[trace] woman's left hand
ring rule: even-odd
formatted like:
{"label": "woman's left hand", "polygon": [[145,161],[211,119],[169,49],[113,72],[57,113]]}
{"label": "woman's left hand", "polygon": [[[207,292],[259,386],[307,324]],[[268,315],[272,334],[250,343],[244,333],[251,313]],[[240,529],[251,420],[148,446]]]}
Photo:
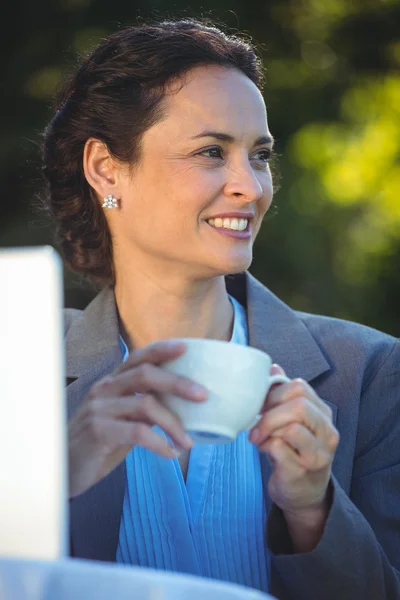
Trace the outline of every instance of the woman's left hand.
{"label": "woman's left hand", "polygon": [[[332,411],[318,396],[310,386],[302,379],[295,379],[290,382],[274,386],[268,394],[263,411],[263,415],[248,437],[261,451],[267,453],[273,468],[269,483],[269,493],[272,500],[284,513],[296,551],[309,551],[318,544],[329,510],[329,495],[328,490],[332,463],[339,440],[339,435],[332,421]],[[272,365],[270,374],[285,373],[278,365]]]}

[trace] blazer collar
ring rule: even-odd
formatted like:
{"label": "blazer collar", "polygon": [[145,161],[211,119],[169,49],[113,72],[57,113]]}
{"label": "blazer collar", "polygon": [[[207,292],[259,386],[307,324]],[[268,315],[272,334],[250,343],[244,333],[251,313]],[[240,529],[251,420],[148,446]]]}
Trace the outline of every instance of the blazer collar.
{"label": "blazer collar", "polygon": [[[273,360],[284,368],[289,377],[301,377],[310,381],[330,368],[324,355],[299,315],[279,299],[247,272],[226,279],[228,291],[247,308],[250,344],[270,354]],[[66,336],[67,378],[74,379],[79,378],[89,370],[93,373],[106,373],[108,368],[121,361],[118,318],[113,289],[105,288],[73,322]]]}
{"label": "blazer collar", "polygon": [[290,378],[300,377],[306,380],[310,381],[330,369],[330,366],[316,341],[310,333],[299,314],[284,303],[247,272],[240,275],[227,279],[227,291],[237,298],[247,309],[250,345],[260,349],[269,354],[274,362],[280,364]]}
{"label": "blazer collar", "polygon": [[75,379],[80,377],[88,371],[97,368],[104,372],[110,362],[110,357],[117,354],[120,350],[118,317],[113,290],[109,288],[104,288],[79,316],[74,319],[67,333],[65,342],[67,363],[66,368],[66,374],[67,378]]}

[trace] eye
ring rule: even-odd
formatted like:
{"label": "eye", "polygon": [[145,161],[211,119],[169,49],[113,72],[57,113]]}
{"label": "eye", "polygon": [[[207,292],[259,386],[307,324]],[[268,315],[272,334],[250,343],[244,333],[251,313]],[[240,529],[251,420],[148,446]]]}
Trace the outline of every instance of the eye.
{"label": "eye", "polygon": [[199,152],[198,155],[213,158],[223,158],[222,151],[222,149],[218,146],[212,146],[214,147],[207,148]]}
{"label": "eye", "polygon": [[260,161],[266,163],[271,159],[272,155],[272,150],[268,149],[262,149],[258,151],[251,157],[255,160]]}

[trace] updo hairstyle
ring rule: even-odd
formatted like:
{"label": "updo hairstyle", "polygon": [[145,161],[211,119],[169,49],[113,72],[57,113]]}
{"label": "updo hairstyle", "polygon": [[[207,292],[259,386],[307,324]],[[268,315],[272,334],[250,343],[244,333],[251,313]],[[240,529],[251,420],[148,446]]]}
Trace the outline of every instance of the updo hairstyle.
{"label": "updo hairstyle", "polygon": [[56,113],[45,130],[43,148],[43,171],[45,178],[44,208],[55,223],[56,243],[68,267],[99,286],[113,285],[114,281],[112,242],[104,211],[85,177],[83,167],[83,153],[86,141],[92,137],[103,142],[115,159],[132,165],[140,159],[140,143],[144,132],[162,118],[162,101],[167,84],[196,66],[217,65],[239,69],[260,88],[262,84],[262,69],[260,60],[249,41],[225,33],[220,29],[192,19],[174,21],[164,21],[156,24],[125,27],[103,40],[91,54],[84,59],[74,74],[66,83],[59,96]]}

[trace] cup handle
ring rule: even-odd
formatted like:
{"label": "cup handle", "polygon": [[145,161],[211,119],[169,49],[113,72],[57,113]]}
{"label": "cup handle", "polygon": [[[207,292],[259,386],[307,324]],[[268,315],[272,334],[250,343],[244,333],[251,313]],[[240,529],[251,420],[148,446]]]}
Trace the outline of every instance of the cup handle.
{"label": "cup handle", "polygon": [[[266,392],[266,396],[267,396],[270,390],[273,385],[287,383],[291,381],[286,375],[279,374],[275,374],[270,377],[267,390]],[[262,415],[258,414],[243,430],[243,431],[247,431],[251,429],[255,426],[256,426]]]}
{"label": "cup handle", "polygon": [[268,388],[266,394],[268,394],[272,386],[278,384],[287,383],[291,381],[286,375],[278,374],[274,374],[276,375],[271,375],[269,382]]}

